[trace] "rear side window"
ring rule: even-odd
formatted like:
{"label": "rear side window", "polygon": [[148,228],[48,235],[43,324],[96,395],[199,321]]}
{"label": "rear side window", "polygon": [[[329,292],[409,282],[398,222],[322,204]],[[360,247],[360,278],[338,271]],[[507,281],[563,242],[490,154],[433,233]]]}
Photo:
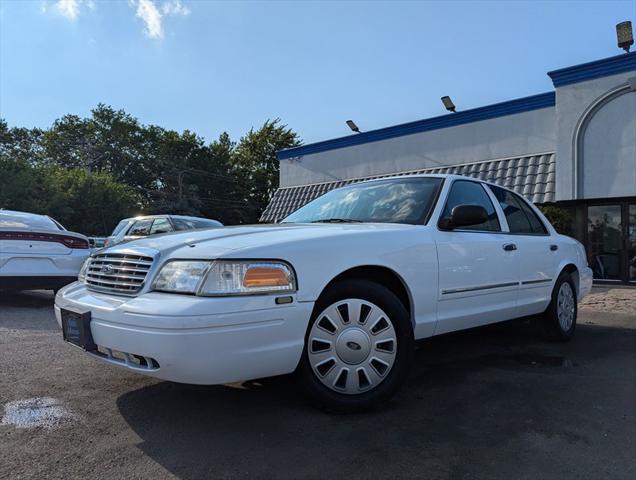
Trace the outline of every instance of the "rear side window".
{"label": "rear side window", "polygon": [[195,227],[192,221],[186,219],[180,218],[172,218],[176,230],[180,231],[183,230],[189,230],[197,228],[198,227]]}
{"label": "rear side window", "polygon": [[197,219],[192,221],[195,226],[195,228],[212,228],[222,226],[217,221],[205,219]]}
{"label": "rear side window", "polygon": [[443,214],[443,218],[449,218],[454,207],[461,205],[476,205],[481,206],[485,209],[488,216],[488,220],[481,224],[461,228],[461,230],[494,231],[499,231],[501,230],[496,211],[488,195],[480,183],[460,180],[454,182],[447,199]]}
{"label": "rear side window", "polygon": [[494,186],[489,187],[499,202],[508,223],[509,229],[511,233],[526,234],[547,234],[547,230],[539,218],[525,201],[517,195],[504,189]]}
{"label": "rear side window", "polygon": [[146,236],[150,234],[150,229],[154,219],[143,219],[135,222],[129,231],[127,235],[132,236]]}
{"label": "rear side window", "polygon": [[150,234],[156,234],[169,232],[173,231],[171,224],[167,218],[158,218],[154,220],[154,221],[150,230]]}
{"label": "rear side window", "polygon": [[176,230],[188,230],[204,228],[211,228],[220,226],[216,222],[208,219],[198,218],[182,218],[172,217],[173,222]]}

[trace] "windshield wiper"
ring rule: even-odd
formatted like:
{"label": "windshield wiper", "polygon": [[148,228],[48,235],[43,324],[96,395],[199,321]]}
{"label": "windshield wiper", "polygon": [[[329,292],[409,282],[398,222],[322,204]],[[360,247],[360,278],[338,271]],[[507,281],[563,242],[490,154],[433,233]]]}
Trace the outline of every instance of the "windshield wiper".
{"label": "windshield wiper", "polygon": [[360,220],[351,219],[333,218],[329,218],[325,219],[321,219],[312,221],[311,223],[364,223]]}

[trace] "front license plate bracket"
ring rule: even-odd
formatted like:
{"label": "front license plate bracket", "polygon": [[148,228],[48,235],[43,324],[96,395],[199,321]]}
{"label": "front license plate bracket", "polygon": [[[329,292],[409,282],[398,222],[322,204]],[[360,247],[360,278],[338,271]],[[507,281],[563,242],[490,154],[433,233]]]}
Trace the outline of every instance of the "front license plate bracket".
{"label": "front license plate bracket", "polygon": [[94,341],[90,327],[91,317],[91,312],[80,313],[65,309],[61,309],[63,339],[67,342],[86,351],[93,351],[97,350],[97,346]]}

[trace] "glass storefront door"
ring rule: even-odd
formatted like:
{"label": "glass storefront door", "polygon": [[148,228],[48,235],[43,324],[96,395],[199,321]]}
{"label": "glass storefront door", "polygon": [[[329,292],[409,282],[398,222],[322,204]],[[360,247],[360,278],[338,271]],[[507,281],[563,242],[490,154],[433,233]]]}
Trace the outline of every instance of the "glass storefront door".
{"label": "glass storefront door", "polygon": [[630,204],[628,212],[628,246],[627,250],[628,264],[628,280],[631,282],[636,282],[636,204]]}
{"label": "glass storefront door", "polygon": [[587,225],[587,231],[588,243],[587,247],[588,257],[588,262],[594,273],[594,278],[598,280],[612,280],[621,281],[623,277],[622,259],[623,247],[623,229],[621,205],[598,205],[588,206]]}

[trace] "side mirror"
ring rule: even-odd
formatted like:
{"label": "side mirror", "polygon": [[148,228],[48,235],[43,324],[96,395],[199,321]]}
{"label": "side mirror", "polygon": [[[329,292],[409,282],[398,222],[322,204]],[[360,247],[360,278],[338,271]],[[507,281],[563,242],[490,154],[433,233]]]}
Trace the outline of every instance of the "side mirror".
{"label": "side mirror", "polygon": [[457,228],[482,224],[488,220],[488,215],[484,207],[477,205],[457,205],[452,209],[450,217],[447,217],[439,220],[438,227],[443,230],[452,230]]}

